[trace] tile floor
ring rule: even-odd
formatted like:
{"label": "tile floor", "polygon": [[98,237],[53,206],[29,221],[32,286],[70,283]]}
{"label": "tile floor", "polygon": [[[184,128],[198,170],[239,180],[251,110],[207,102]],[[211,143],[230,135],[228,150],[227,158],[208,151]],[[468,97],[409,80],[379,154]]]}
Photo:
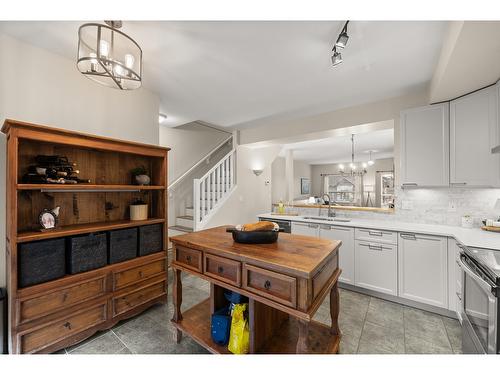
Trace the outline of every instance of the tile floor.
{"label": "tile floor", "polygon": [[[340,325],[343,335],[340,348],[340,353],[351,354],[357,353],[368,354],[449,354],[461,352],[461,329],[457,320],[426,312],[350,291],[341,289],[340,294]],[[61,353],[78,354],[184,354],[207,353],[207,351],[185,335],[179,345],[173,339],[174,328],[170,322],[173,309],[170,299],[167,305],[154,306],[137,317],[121,323],[110,330],[100,333],[79,344],[61,351]],[[188,308],[208,297],[209,291],[209,284],[196,277],[186,275],[183,279],[183,310]],[[330,324],[328,297],[315,315],[316,320]]]}

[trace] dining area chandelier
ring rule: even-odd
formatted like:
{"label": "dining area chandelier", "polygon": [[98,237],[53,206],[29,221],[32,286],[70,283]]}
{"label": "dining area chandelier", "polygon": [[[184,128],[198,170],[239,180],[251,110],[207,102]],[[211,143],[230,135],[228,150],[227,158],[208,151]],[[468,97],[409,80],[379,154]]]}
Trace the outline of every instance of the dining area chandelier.
{"label": "dining area chandelier", "polygon": [[105,21],[105,24],[93,23],[86,23],[79,27],[78,34],[78,44],[77,67],[80,72],[88,78],[101,84],[110,87],[122,90],[132,90],[141,87],[142,81],[142,50],[137,42],[134,41],[130,36],[119,30],[122,26],[122,21]]}

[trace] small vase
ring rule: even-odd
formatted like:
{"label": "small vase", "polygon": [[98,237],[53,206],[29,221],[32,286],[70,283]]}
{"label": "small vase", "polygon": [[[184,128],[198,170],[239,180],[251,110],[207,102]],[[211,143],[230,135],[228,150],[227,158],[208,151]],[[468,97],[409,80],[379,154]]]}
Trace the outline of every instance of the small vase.
{"label": "small vase", "polygon": [[141,175],[137,175],[135,176],[135,180],[138,185],[149,185],[149,184],[151,180],[149,176],[142,174]]}
{"label": "small vase", "polygon": [[134,221],[141,220],[147,220],[148,216],[148,205],[146,204],[142,204],[140,205],[130,205],[130,220]]}

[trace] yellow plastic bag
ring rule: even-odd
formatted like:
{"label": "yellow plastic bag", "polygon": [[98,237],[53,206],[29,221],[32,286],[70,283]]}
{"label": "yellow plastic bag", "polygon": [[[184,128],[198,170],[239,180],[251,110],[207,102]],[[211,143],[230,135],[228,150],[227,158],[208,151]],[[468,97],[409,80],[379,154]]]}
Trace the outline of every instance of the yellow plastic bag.
{"label": "yellow plastic bag", "polygon": [[245,318],[244,313],[249,304],[245,303],[243,304],[236,304],[233,311],[232,318],[230,333],[230,337],[228,346],[228,350],[234,354],[244,354],[248,353],[249,349],[249,333],[248,320]]}

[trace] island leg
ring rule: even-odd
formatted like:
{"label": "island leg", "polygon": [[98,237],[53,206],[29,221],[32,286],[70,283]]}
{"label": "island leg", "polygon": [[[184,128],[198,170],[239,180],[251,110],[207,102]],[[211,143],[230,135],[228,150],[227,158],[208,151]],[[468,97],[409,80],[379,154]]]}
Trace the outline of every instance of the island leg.
{"label": "island leg", "polygon": [[299,334],[297,343],[296,348],[296,353],[299,354],[308,354],[309,352],[309,342],[308,338],[309,334],[309,322],[301,320],[298,320],[299,330]]}
{"label": "island leg", "polygon": [[[172,293],[174,308],[174,313],[172,321],[177,322],[182,320],[181,308],[182,300],[182,288],[181,275],[181,271],[173,268],[173,293]],[[177,344],[181,341],[182,337],[182,331],[176,329],[174,333],[174,338]]]}
{"label": "island leg", "polygon": [[331,327],[330,331],[332,335],[336,335],[340,336],[341,333],[338,322],[339,310],[339,297],[338,282],[336,282],[330,291],[330,307],[331,323]]}

